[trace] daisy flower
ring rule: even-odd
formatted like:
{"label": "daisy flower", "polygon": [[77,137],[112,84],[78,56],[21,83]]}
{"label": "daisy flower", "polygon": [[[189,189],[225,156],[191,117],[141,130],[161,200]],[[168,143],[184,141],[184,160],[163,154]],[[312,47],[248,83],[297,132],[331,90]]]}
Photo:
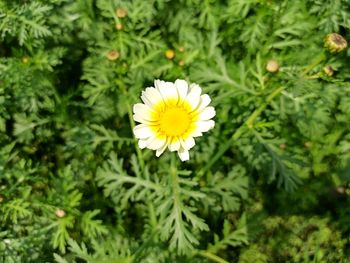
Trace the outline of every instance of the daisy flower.
{"label": "daisy flower", "polygon": [[148,148],[152,150],[156,150],[156,156],[158,157],[168,148],[171,152],[177,151],[179,158],[183,161],[189,160],[189,151],[195,144],[194,137],[202,136],[202,133],[208,131],[214,127],[215,122],[211,120],[215,115],[215,110],[213,106],[208,106],[211,101],[210,97],[206,94],[201,95],[202,89],[196,84],[189,85],[185,80],[177,79],[175,83],[155,80],[154,87],[149,87],[142,91],[141,99],[144,102],[135,104],[133,108],[133,117],[135,121],[140,123],[133,130],[135,137],[139,139],[138,144],[141,149]]}

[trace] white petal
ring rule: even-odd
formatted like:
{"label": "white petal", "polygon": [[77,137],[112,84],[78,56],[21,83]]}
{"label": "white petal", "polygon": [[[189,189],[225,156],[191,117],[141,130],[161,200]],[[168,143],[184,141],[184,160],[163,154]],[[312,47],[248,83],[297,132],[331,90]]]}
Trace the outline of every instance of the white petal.
{"label": "white petal", "polygon": [[135,126],[133,130],[135,137],[139,139],[144,139],[155,136],[154,135],[154,133],[148,125],[142,124],[138,124],[140,125]]}
{"label": "white petal", "polygon": [[215,126],[215,122],[213,120],[210,120],[206,121],[200,121],[196,122],[196,131],[202,132],[206,132],[213,128]]}
{"label": "white petal", "polygon": [[168,145],[167,142],[163,145],[164,146],[160,148],[158,150],[157,148],[156,155],[158,157],[164,152]]}
{"label": "white petal", "polygon": [[174,99],[176,103],[178,99],[178,95],[177,90],[175,86],[172,82],[168,82],[157,80],[156,79],[154,83],[156,88],[157,88],[161,95],[164,101],[165,101],[168,99]]}
{"label": "white petal", "polygon": [[200,101],[200,102],[197,110],[200,111],[201,111],[210,104],[211,100],[209,96],[207,94],[203,94],[202,96],[201,94]]}
{"label": "white petal", "polygon": [[145,91],[142,91],[141,98],[141,99],[144,103],[145,104],[150,107],[154,106],[153,105],[147,98],[145,95]]}
{"label": "white petal", "polygon": [[191,136],[194,137],[201,137],[203,135],[202,132],[198,131],[199,130],[195,130],[192,134],[191,132]]}
{"label": "white petal", "polygon": [[150,105],[147,105],[151,107],[151,108],[155,105],[161,103],[159,102],[163,102],[162,96],[161,96],[160,92],[156,89],[152,87],[153,88],[146,88],[145,93],[144,91],[141,97],[141,99],[146,103]]}
{"label": "white petal", "polygon": [[178,151],[179,158],[180,156],[181,161],[185,161],[189,160],[189,154],[188,150],[186,150],[182,148]]}
{"label": "white petal", "polygon": [[133,117],[133,119],[137,122],[144,124],[146,124],[151,125],[152,123],[152,122],[144,118],[144,116],[134,114]]}
{"label": "white petal", "polygon": [[182,148],[186,149],[187,150],[191,149],[194,145],[195,147],[195,139],[194,141],[193,137],[189,137],[185,140],[180,140]]}
{"label": "white petal", "polygon": [[204,109],[199,115],[199,120],[208,120],[214,117],[216,113],[214,107],[208,107]]}
{"label": "white petal", "polygon": [[164,138],[160,139],[160,138],[155,137],[153,138],[152,139],[147,147],[148,148],[152,150],[157,150],[163,147],[166,143],[166,139]]}
{"label": "white petal", "polygon": [[148,115],[152,113],[153,111],[151,107],[150,109],[150,107],[146,105],[141,103],[138,103],[133,106],[133,113],[135,114]]}
{"label": "white petal", "polygon": [[191,105],[192,111],[196,109],[200,101],[200,95],[202,90],[201,89],[197,84],[191,84],[190,86],[190,90],[186,98],[186,101]]}
{"label": "white petal", "polygon": [[177,139],[173,139],[168,145],[168,147],[171,152],[176,151],[178,151],[180,147],[180,140],[176,138]]}
{"label": "white petal", "polygon": [[140,122],[144,123],[146,121],[153,121],[152,114],[154,113],[150,107],[144,104],[138,103],[133,106],[133,110],[134,114],[133,116],[134,120]]}
{"label": "white petal", "polygon": [[138,141],[138,145],[140,149],[143,149],[147,147],[148,143],[149,143],[147,139],[145,140],[141,139]]}
{"label": "white petal", "polygon": [[177,90],[179,98],[180,103],[181,102],[185,100],[188,92],[188,84],[185,80],[177,79],[175,82],[175,86]]}

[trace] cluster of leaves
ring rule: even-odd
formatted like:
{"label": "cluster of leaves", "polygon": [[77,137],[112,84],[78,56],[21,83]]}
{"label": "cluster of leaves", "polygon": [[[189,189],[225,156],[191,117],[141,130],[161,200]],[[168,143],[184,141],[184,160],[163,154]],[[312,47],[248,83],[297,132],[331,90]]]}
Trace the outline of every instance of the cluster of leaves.
{"label": "cluster of leaves", "polygon": [[[324,49],[324,36],[336,31],[349,40],[350,2],[343,0],[303,0],[299,1],[241,0],[214,1],[118,0],[1,0],[0,8],[0,262],[184,262],[339,262],[350,258],[349,239],[350,149],[350,48],[337,55]],[[181,164],[168,152],[158,159],[150,150],[140,151],[132,135],[132,105],[138,101],[140,92],[158,78],[173,81],[179,77],[198,84],[211,96],[217,113],[215,129],[197,141],[189,162]],[[265,66],[272,58],[279,63],[279,71],[269,72]],[[332,67],[333,75],[327,74],[324,67]],[[174,52],[175,57],[164,54],[169,49]]]}

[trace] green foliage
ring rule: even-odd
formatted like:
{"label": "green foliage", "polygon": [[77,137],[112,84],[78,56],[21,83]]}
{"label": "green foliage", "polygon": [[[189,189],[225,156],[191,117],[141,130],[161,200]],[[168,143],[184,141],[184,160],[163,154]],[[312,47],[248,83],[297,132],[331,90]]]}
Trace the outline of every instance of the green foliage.
{"label": "green foliage", "polygon": [[36,45],[40,45],[40,40],[51,35],[51,33],[48,27],[45,15],[45,13],[49,12],[52,7],[48,5],[43,5],[38,2],[34,1],[27,4],[20,6],[21,5],[13,6],[7,6],[4,4],[1,6],[5,9],[0,16],[2,19],[0,26],[1,33],[1,39],[4,40],[10,39],[12,37],[17,39],[20,46],[31,43],[27,46],[25,46],[29,49],[33,48]]}
{"label": "green foliage", "polygon": [[[76,0],[1,0],[0,8],[0,262],[90,262],[94,263],[131,262],[348,262],[350,258],[349,246],[350,140],[350,48],[338,54],[328,52],[323,41],[328,33],[337,32],[349,41],[350,23],[350,2],[345,0],[260,1],[256,0],[201,1],[197,0],[168,1],[164,0]],[[188,162],[180,164],[170,152],[157,159],[150,150],[140,150],[132,134],[132,104],[139,102],[140,92],[157,78],[172,81],[182,78],[199,84],[211,97],[216,110],[215,128],[203,137],[197,139]],[[266,67],[271,58],[279,63],[278,69],[274,71]],[[164,55],[169,48],[176,53],[172,60]],[[323,69],[327,66],[333,68],[333,75]],[[127,12],[120,16],[120,8]]]}
{"label": "green foliage", "polygon": [[[329,223],[327,219],[323,219],[316,217],[310,217],[306,222],[303,216],[293,216],[286,218],[276,216],[264,220],[263,229],[260,229],[258,236],[263,238],[259,238],[258,247],[254,246],[249,246],[243,250],[242,255],[239,262],[250,262],[250,260],[258,260],[259,257],[262,262],[269,262],[267,259],[277,262],[281,261],[294,262],[341,262],[344,258],[344,240],[341,239],[341,233],[335,229],[335,226]],[[267,237],[273,235],[273,239]]]}

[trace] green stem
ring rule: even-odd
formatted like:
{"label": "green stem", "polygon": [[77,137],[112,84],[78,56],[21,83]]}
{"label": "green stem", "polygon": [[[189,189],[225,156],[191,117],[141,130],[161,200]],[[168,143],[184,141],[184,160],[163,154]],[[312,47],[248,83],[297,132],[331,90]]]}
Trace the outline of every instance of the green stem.
{"label": "green stem", "polygon": [[181,229],[181,231],[184,231],[182,225],[183,218],[182,217],[182,202],[180,194],[180,189],[177,166],[177,158],[175,153],[171,153],[171,157],[170,176],[170,182],[172,189],[173,202],[174,202],[173,208],[175,213],[175,228]]}
{"label": "green stem", "polygon": [[307,79],[317,79],[321,77],[322,77],[322,73],[320,72],[319,72],[315,74],[310,76],[304,77]]}
{"label": "green stem", "polygon": [[[174,197],[174,201],[177,205],[179,202],[179,185],[177,173],[176,157],[175,153],[171,153],[171,164],[170,168],[171,180],[173,191]],[[178,206],[179,205],[175,206],[178,207]]]}
{"label": "green stem", "polygon": [[141,262],[141,260],[140,258],[145,250],[149,247],[152,247],[153,241],[155,236],[158,232],[159,229],[157,227],[151,234],[136,250],[131,256],[130,259],[132,260],[129,262]]}
{"label": "green stem", "polygon": [[324,60],[326,59],[326,57],[324,53],[322,52],[315,60],[314,62],[307,66],[303,72],[301,74],[302,77],[306,76],[308,72],[309,72],[317,66]]}
{"label": "green stem", "polygon": [[205,172],[207,172],[224,154],[231,146],[233,142],[240,138],[243,133],[247,128],[249,129],[253,128],[253,124],[255,120],[264,110],[269,104],[280,92],[284,90],[284,87],[280,87],[272,92],[267,98],[265,102],[251,114],[249,118],[240,126],[232,136],[227,143],[224,144],[210,160],[199,172],[199,176],[203,176]]}
{"label": "green stem", "polygon": [[215,262],[220,263],[229,263],[229,262],[216,255],[211,253],[207,251],[200,251],[202,250],[196,252],[196,253]]}
{"label": "green stem", "polygon": [[147,203],[148,207],[149,215],[150,223],[153,229],[156,229],[157,227],[157,221],[156,214],[153,203],[149,202]]}

